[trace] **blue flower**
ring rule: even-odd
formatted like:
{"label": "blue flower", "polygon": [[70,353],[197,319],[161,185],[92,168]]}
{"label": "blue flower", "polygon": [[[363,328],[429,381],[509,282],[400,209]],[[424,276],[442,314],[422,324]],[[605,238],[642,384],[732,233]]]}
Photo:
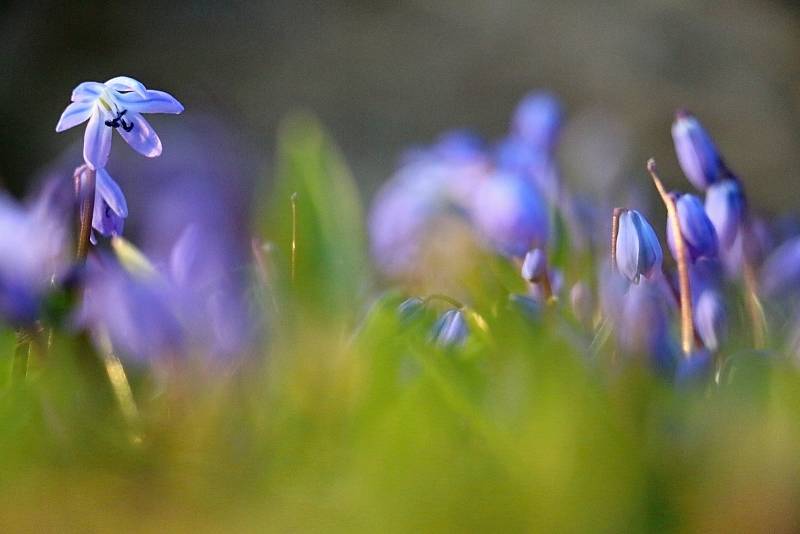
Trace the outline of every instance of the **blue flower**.
{"label": "blue flower", "polygon": [[671,370],[677,351],[676,344],[670,333],[670,302],[658,281],[646,281],[642,283],[630,285],[621,302],[621,309],[614,311],[616,335],[620,349],[626,354],[648,356],[651,362],[660,373]]}
{"label": "blue flower", "polygon": [[[91,237],[92,244],[97,244],[95,231],[107,237],[122,235],[125,219],[128,215],[127,201],[120,187],[103,167],[95,171],[95,194],[92,224],[93,231]],[[84,187],[89,169],[87,165],[83,165],[75,170],[81,187]]]}
{"label": "blue flower", "polygon": [[443,314],[437,321],[434,326],[432,332],[432,339],[435,344],[441,347],[452,347],[462,345],[465,341],[469,333],[468,327],[463,312],[457,309],[450,309]]}
{"label": "blue flower", "polygon": [[705,210],[715,229],[721,245],[726,249],[731,248],[735,242],[744,211],[745,201],[743,192],[738,182],[731,179],[725,179],[711,185],[706,192]]}
{"label": "blue flower", "polygon": [[512,134],[518,137],[535,150],[552,151],[557,143],[563,118],[563,111],[560,103],[556,97],[550,93],[542,91],[530,93],[521,100],[513,114],[511,128]]}
{"label": "blue flower", "polygon": [[615,248],[616,262],[617,269],[629,280],[634,283],[638,283],[641,276],[650,278],[661,269],[663,258],[662,248],[652,227],[642,215],[637,210],[624,210],[619,217],[619,225]]}
{"label": "blue flower", "polygon": [[471,213],[473,222],[479,234],[489,246],[504,255],[515,257],[523,257],[530,249],[545,246],[549,238],[549,216],[547,207],[536,188],[518,175],[507,173],[496,173],[485,180],[478,188],[473,200]]}
{"label": "blue flower", "polygon": [[689,180],[697,189],[704,191],[711,185],[726,175],[726,169],[721,157],[712,139],[697,119],[687,112],[681,110],[676,113],[676,118],[672,126],[672,135],[679,163],[684,173]]}
{"label": "blue flower", "polygon": [[710,376],[713,369],[713,359],[710,352],[706,350],[697,350],[688,356],[680,358],[675,373],[675,382],[682,386],[689,386],[695,384],[700,384]]}
{"label": "blue flower", "polygon": [[65,273],[68,263],[67,257],[66,234],[63,227],[41,199],[30,207],[24,208],[5,196],[0,196],[0,318],[16,326],[30,324],[38,317],[40,301],[49,288],[53,280]]}
{"label": "blue flower", "polygon": [[768,256],[761,269],[760,278],[761,287],[767,295],[774,296],[785,294],[796,295],[800,289],[800,237],[796,237],[785,242]]}
{"label": "blue flower", "polygon": [[[715,228],[705,211],[703,204],[695,195],[683,194],[678,197],[676,202],[679,224],[684,241],[689,253],[691,261],[695,261],[701,257],[714,258],[718,256],[718,241]],[[667,223],[667,241],[674,258],[677,258],[677,251],[671,224]]]}
{"label": "blue flower", "polygon": [[719,348],[726,334],[727,324],[725,305],[719,292],[711,289],[705,289],[699,295],[694,304],[694,321],[697,333],[703,342],[706,348],[712,352],[716,352]]}
{"label": "blue flower", "polygon": [[184,108],[173,96],[161,91],[149,90],[138,81],[128,77],[120,76],[111,79],[104,83],[94,82],[83,82],[72,91],[71,102],[62,113],[55,130],[60,132],[89,120],[84,137],[84,159],[88,165],[94,169],[104,168],[108,160],[111,146],[111,131],[116,130],[133,149],[147,157],[155,157],[161,154],[162,146],[160,139],[149,123],[143,118],[142,113],[181,113]]}

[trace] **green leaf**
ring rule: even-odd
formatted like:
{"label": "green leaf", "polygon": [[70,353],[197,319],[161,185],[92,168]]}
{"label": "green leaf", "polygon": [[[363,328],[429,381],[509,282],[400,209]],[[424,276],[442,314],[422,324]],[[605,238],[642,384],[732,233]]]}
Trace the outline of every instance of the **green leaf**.
{"label": "green leaf", "polygon": [[287,294],[304,309],[339,318],[351,318],[358,310],[359,297],[367,287],[369,273],[366,252],[362,209],[357,186],[341,154],[317,120],[306,113],[289,116],[279,130],[275,184],[271,197],[264,205],[270,206],[260,212],[262,233],[277,246],[277,283],[282,283]]}

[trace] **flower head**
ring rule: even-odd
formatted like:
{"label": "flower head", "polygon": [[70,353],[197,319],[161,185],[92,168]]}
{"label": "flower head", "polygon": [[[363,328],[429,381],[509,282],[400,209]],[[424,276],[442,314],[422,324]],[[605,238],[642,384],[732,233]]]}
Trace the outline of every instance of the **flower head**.
{"label": "flower head", "polygon": [[726,169],[721,157],[711,137],[696,118],[685,111],[681,110],[676,113],[676,118],[672,126],[672,135],[679,163],[684,173],[691,183],[698,189],[704,191],[712,184],[720,179],[725,175]]}
{"label": "flower head", "polygon": [[663,259],[662,248],[652,227],[642,215],[637,210],[624,210],[619,217],[619,228],[615,246],[616,264],[619,271],[632,282],[638,283],[641,275],[650,278],[660,270]]}
{"label": "flower head", "polygon": [[149,123],[143,118],[142,113],[181,113],[184,108],[175,98],[165,92],[147,89],[143,84],[130,77],[118,76],[103,83],[95,82],[83,82],[73,89],[71,101],[62,114],[56,126],[57,133],[66,130],[89,120],[84,137],[84,159],[91,168],[98,169],[105,167],[110,153],[112,130],[117,130],[123,138],[134,150],[147,157],[155,157],[161,154],[162,148],[160,139]]}
{"label": "flower head", "polygon": [[[697,196],[689,194],[684,194],[679,196],[676,202],[677,214],[682,235],[692,261],[696,261],[700,257],[715,258],[718,254],[718,241],[715,228],[705,211],[704,207]],[[671,224],[667,224],[667,240],[673,257],[677,258],[677,250]]]}
{"label": "flower head", "polygon": [[536,188],[520,176],[509,173],[498,173],[489,177],[480,185],[474,197],[471,213],[473,221],[479,233],[490,246],[502,254],[515,257],[522,257],[532,248],[545,246],[549,237],[549,216],[546,204]]}
{"label": "flower head", "polygon": [[527,144],[537,150],[551,151],[558,141],[563,115],[561,104],[555,96],[547,92],[533,92],[524,97],[515,110],[512,120],[512,133],[520,138]]}
{"label": "flower head", "polygon": [[728,249],[732,247],[735,241],[744,212],[745,201],[743,192],[738,182],[731,179],[725,179],[711,185],[706,192],[705,210],[715,229],[720,242],[723,248]]}
{"label": "flower head", "polygon": [[526,253],[521,269],[521,274],[524,279],[530,282],[535,282],[541,279],[546,274],[547,268],[547,260],[545,252],[541,248],[537,248]]}

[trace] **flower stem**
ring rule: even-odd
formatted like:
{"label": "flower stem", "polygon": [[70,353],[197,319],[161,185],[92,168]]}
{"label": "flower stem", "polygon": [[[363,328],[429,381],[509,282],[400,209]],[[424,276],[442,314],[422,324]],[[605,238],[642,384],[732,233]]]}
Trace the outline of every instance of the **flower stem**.
{"label": "flower stem", "polygon": [[29,334],[21,329],[17,334],[12,367],[12,384],[21,384],[27,376],[28,364],[32,344]]}
{"label": "flower stem", "polygon": [[692,308],[692,300],[689,273],[688,256],[681,230],[674,199],[668,194],[656,172],[655,160],[651,158],[647,163],[647,168],[667,210],[668,222],[671,226],[677,251],[677,263],[679,279],[681,318],[681,344],[685,357],[690,357],[694,347],[694,330]]}
{"label": "flower stem", "polygon": [[292,219],[291,253],[290,278],[293,285],[295,281],[296,271],[297,225],[297,199],[298,195],[295,191],[290,197],[291,203]]}
{"label": "flower stem", "polygon": [[79,262],[85,261],[91,244],[90,242],[92,227],[92,219],[94,211],[94,206],[96,179],[96,171],[88,166],[84,165],[77,169],[74,176],[75,182],[76,195],[78,200],[78,215],[79,223],[77,249],[76,256]]}
{"label": "flower stem", "polygon": [[746,212],[744,219],[740,227],[742,234],[743,260],[743,279],[746,295],[746,304],[752,327],[754,348],[759,349],[764,348],[766,341],[766,323],[762,304],[758,295],[758,286],[753,257],[755,256],[754,247],[756,246],[749,217]]}

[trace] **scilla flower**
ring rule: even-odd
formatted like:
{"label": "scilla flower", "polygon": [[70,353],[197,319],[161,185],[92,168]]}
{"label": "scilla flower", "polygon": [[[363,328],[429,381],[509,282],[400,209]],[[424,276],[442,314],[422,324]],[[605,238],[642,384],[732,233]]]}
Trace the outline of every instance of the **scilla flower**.
{"label": "scilla flower", "polygon": [[720,243],[724,249],[728,249],[734,244],[742,218],[745,204],[743,191],[737,181],[730,179],[725,179],[710,186],[706,192],[705,209],[708,216],[716,230]]}
{"label": "scilla flower", "polygon": [[112,130],[117,130],[123,138],[134,150],[147,157],[155,157],[161,154],[162,148],[160,139],[149,123],[143,118],[142,113],[181,113],[184,108],[175,98],[165,92],[146,89],[144,85],[136,80],[125,76],[120,76],[111,79],[104,83],[94,82],[83,82],[74,89],[71,98],[71,102],[64,111],[56,127],[57,132],[64,131],[88,120],[84,138],[84,161],[95,170],[105,167],[110,153]]}
{"label": "scilla flower", "polygon": [[660,270],[663,259],[662,248],[652,227],[642,215],[637,210],[624,210],[619,217],[619,227],[615,247],[616,266],[619,271],[632,282],[638,283],[641,275],[650,278]]}
{"label": "scilla flower", "polygon": [[[96,171],[94,210],[92,220],[93,231],[91,237],[92,243],[96,243],[95,231],[106,237],[122,235],[125,219],[128,215],[127,201],[120,187],[103,167]],[[85,181],[85,177],[88,170],[87,165],[83,165],[75,171],[81,184]]]}
{"label": "scilla flower", "polygon": [[511,129],[513,135],[517,136],[529,146],[537,150],[549,151],[555,148],[561,128],[563,113],[561,105],[555,96],[547,92],[533,92],[524,97],[518,105],[513,115]]}
{"label": "scilla flower", "polygon": [[696,118],[684,110],[679,110],[676,114],[676,118],[672,126],[672,135],[677,156],[682,170],[691,183],[698,189],[704,191],[711,185],[726,175],[726,169],[721,157],[711,137]]}
{"label": "scilla flower", "polygon": [[531,184],[517,174],[500,172],[488,177],[476,191],[471,212],[472,219],[480,235],[488,245],[504,255],[522,258],[530,249],[546,245],[549,235],[549,217],[547,207],[538,190]]}
{"label": "scilla flower", "polygon": [[[705,211],[704,206],[695,195],[683,194],[678,197],[676,203],[679,223],[684,240],[692,261],[702,257],[715,258],[718,254],[718,241],[715,228]],[[673,257],[677,258],[677,251],[671,224],[667,224],[667,240]]]}

